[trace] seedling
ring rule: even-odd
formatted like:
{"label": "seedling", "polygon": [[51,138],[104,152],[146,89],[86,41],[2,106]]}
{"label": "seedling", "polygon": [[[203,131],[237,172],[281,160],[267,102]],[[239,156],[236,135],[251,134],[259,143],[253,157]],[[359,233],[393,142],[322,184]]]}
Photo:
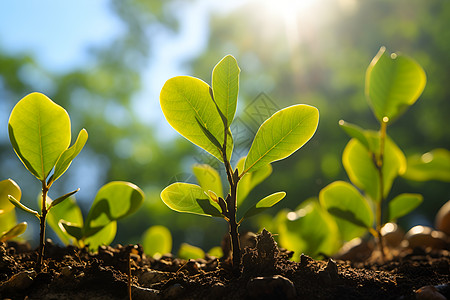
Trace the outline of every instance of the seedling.
{"label": "seedling", "polygon": [[11,179],[0,181],[0,243],[16,237],[24,233],[27,227],[27,223],[23,222],[16,225],[16,218],[14,208],[16,207],[10,203],[8,199],[8,195],[13,195],[19,202],[21,198],[21,191],[18,185]]}
{"label": "seedling", "polygon": [[144,194],[141,189],[132,183],[119,181],[114,181],[103,186],[98,192],[84,222],[80,209],[74,200],[70,199],[63,204],[55,214],[50,216],[49,224],[65,243],[72,242],[79,247],[89,246],[90,251],[97,251],[99,245],[109,245],[115,237],[117,229],[117,221],[126,217],[132,214],[142,205],[144,198]]}
{"label": "seedling", "polygon": [[[398,218],[407,214],[419,205],[422,201],[422,196],[418,194],[400,194],[389,202],[386,213],[383,208],[392,186],[394,179],[406,171],[406,159],[401,150],[387,134],[387,127],[418,99],[424,89],[426,81],[425,73],[419,64],[409,57],[394,53],[389,56],[383,46],[370,64],[366,73],[366,85],[365,89],[366,97],[373,112],[380,125],[380,130],[376,131],[366,130],[341,120],[339,124],[351,138],[343,153],[343,165],[352,183],[364,192],[364,196],[351,184],[341,181],[333,182],[322,190],[319,197],[322,204],[330,213],[337,217],[337,222],[346,239],[360,235],[368,230],[377,238],[379,248],[384,258],[384,250],[382,237],[380,230],[386,222],[394,221]],[[369,203],[373,203],[375,210],[375,217]],[[375,229],[372,227],[375,218]]]}
{"label": "seedling", "polygon": [[272,162],[280,160],[289,156],[301,147],[313,136],[317,127],[319,114],[317,108],[307,105],[294,105],[276,112],[261,125],[256,134],[247,156],[242,161],[241,166],[233,169],[230,163],[233,147],[233,139],[230,129],[236,110],[239,85],[239,76],[240,70],[234,57],[227,55],[215,67],[212,73],[212,87],[201,80],[193,77],[185,76],[174,77],[168,80],[163,87],[160,96],[160,102],[162,110],[169,124],[184,137],[196,145],[202,148],[221,162],[224,166],[229,186],[229,190],[226,196],[222,197],[219,188],[212,190],[206,189],[200,185],[178,182],[171,184],[162,191],[161,198],[171,209],[177,211],[224,218],[228,222],[232,246],[233,268],[235,273],[240,273],[241,255],[238,234],[238,227],[243,220],[259,213],[271,207],[284,198],[285,192],[279,192],[272,194],[257,202],[237,221],[238,190],[240,182],[245,180],[245,176],[250,177],[262,168],[266,168]]}
{"label": "seedling", "polygon": [[31,93],[20,100],[12,110],[8,124],[9,136],[14,150],[24,165],[42,184],[41,197],[41,208],[40,213],[24,205],[13,195],[8,196],[12,204],[28,213],[35,215],[40,220],[40,240],[38,258],[35,271],[40,272],[43,261],[45,242],[45,227],[47,214],[54,207],[59,204],[78,191],[78,189],[64,195],[51,202],[48,201],[48,193],[51,186],[68,168],[73,160],[83,148],[87,140],[88,135],[85,129],[81,130],[75,143],[70,147],[71,137],[71,127],[69,115],[63,108],[55,103],[46,96],[40,93]]}

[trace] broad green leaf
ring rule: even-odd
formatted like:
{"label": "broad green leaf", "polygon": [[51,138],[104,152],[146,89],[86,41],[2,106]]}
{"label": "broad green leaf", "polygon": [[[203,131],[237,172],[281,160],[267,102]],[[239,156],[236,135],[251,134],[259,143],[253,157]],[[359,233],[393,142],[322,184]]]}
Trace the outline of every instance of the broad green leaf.
{"label": "broad green leaf", "polygon": [[388,209],[388,222],[394,221],[403,216],[409,213],[421,204],[423,200],[423,196],[419,194],[411,194],[405,193],[397,196],[389,202]]}
{"label": "broad green leaf", "polygon": [[112,222],[123,218],[135,212],[143,202],[144,198],[144,194],[139,187],[129,182],[117,181],[113,181],[105,185],[98,191],[91,208],[88,214],[85,222],[84,233],[85,237],[89,237],[103,227]]}
{"label": "broad green leaf", "polygon": [[343,238],[346,242],[356,237],[362,236],[373,225],[374,217],[371,208],[366,200],[355,187],[348,183],[343,181],[337,181],[328,185],[320,191],[319,198],[321,205],[332,215],[336,217],[336,222]]}
{"label": "broad green leaf", "polygon": [[[272,166],[269,164],[267,164],[254,171],[250,173],[246,173],[240,180],[238,184],[237,193],[237,202],[238,206],[246,199],[251,190],[252,190],[272,173]],[[240,175],[244,170],[244,165],[246,157],[242,157],[238,162],[236,166]]]}
{"label": "broad green leaf", "polygon": [[317,258],[322,254],[331,255],[338,251],[341,244],[337,226],[332,217],[325,212],[320,206],[316,200],[305,200],[295,212],[281,211],[282,217],[277,216],[278,230],[277,229],[279,243],[284,248],[291,250],[295,252],[293,259],[299,261],[300,254],[304,253],[313,257]]}
{"label": "broad green leaf", "polygon": [[366,131],[358,126],[344,121],[345,120],[340,120],[339,123],[340,127],[351,137],[356,139],[369,150],[371,147],[369,143],[369,140],[366,135]]}
{"label": "broad green leaf", "polygon": [[314,134],[318,125],[319,115],[317,108],[307,105],[300,104],[285,108],[277,112],[264,122],[258,130],[251,146],[244,165],[244,173],[257,169],[272,162],[280,160],[289,156],[305,144]]}
{"label": "broad green leaf", "polygon": [[52,176],[52,180],[53,182],[57,180],[68,168],[73,160],[80,152],[84,146],[88,138],[88,134],[86,130],[82,129],[79,134],[75,143],[69,148],[63,152],[56,163],[55,170]]}
{"label": "broad green leaf", "polygon": [[104,245],[109,245],[114,239],[116,235],[117,229],[117,223],[116,221],[112,221],[105,226],[99,231],[92,235],[87,237],[83,240],[85,245],[89,245],[89,249],[94,252],[98,252],[98,247]]}
{"label": "broad green leaf", "polygon": [[181,183],[177,182],[170,185],[161,192],[161,198],[166,205],[173,210],[180,212],[184,212],[210,216],[222,217],[220,206],[209,198],[203,189],[197,185],[186,183]]}
{"label": "broad green leaf", "polygon": [[254,205],[247,210],[242,219],[246,219],[262,212],[271,207],[280,201],[285,197],[286,193],[284,192],[279,192],[272,194],[264,198],[259,201]]}
{"label": "broad green leaf", "polygon": [[227,55],[214,67],[212,75],[212,87],[214,100],[220,110],[226,118],[228,127],[229,127],[233,120],[236,111],[239,85],[239,76],[240,70],[236,60],[232,55]]}
{"label": "broad green leaf", "polygon": [[8,126],[10,140],[16,153],[29,171],[41,181],[45,180],[55,165],[59,157],[69,146],[71,138],[71,128],[69,116],[66,111],[43,94],[37,93],[33,93],[26,96],[16,104],[11,113]]}
{"label": "broad green leaf", "polygon": [[6,232],[0,234],[0,242],[4,242],[5,241],[16,237],[24,233],[27,227],[27,222],[23,222],[16,225]]}
{"label": "broad green leaf", "polygon": [[160,225],[156,225],[151,227],[144,232],[142,239],[142,244],[145,254],[149,256],[160,256],[164,254],[170,253],[172,250],[172,236],[168,228]]}
{"label": "broad green leaf", "polygon": [[[380,181],[378,171],[375,165],[374,158],[374,154],[366,149],[357,139],[351,139],[344,150],[342,159],[344,167],[352,183],[359,188],[375,202],[380,201]],[[384,198],[389,194],[392,184],[396,177],[404,173],[406,169],[406,160],[403,153],[391,139],[387,137],[385,142],[384,161],[382,170],[383,174],[384,192]],[[370,131],[371,144],[375,145],[376,150],[379,146],[379,138],[376,138],[376,133]]]}
{"label": "broad green leaf", "polygon": [[8,198],[11,203],[18,208],[26,212],[34,215],[39,218],[39,214],[38,212],[27,207],[21,203],[11,195],[8,195]]}
{"label": "broad green leaf", "polygon": [[442,148],[438,148],[426,153],[422,155],[412,155],[407,158],[407,167],[406,171],[403,175],[406,179],[419,181],[438,180],[446,182],[450,182],[450,151]]}
{"label": "broad green leaf", "polygon": [[204,191],[212,191],[219,197],[223,198],[223,191],[222,182],[218,171],[209,165],[205,164],[195,164],[193,167],[193,171],[198,183]]}
{"label": "broad green leaf", "polygon": [[17,224],[16,214],[15,210],[12,210],[7,213],[0,213],[0,233],[8,231],[11,228]]}
{"label": "broad green leaf", "polygon": [[179,249],[177,257],[187,260],[192,259],[197,259],[204,258],[205,256],[205,252],[200,248],[186,243],[182,243]]}
{"label": "broad green leaf", "polygon": [[206,253],[210,256],[214,257],[219,258],[223,257],[223,251],[221,247],[220,246],[216,246],[212,248]]}
{"label": "broad green leaf", "polygon": [[426,84],[426,76],[424,71],[420,65],[412,59],[401,54],[395,53],[390,55],[386,53],[385,47],[382,47],[372,61],[369,66],[366,73],[366,85],[365,89],[366,95],[375,115],[381,123],[384,117],[389,118],[388,122],[391,122],[403,113],[409,106],[413,105],[421,94]]}
{"label": "broad green leaf", "polygon": [[[52,207],[52,209],[48,212],[47,217],[47,223],[57,235],[60,240],[66,245],[71,244],[76,244],[71,235],[67,234],[66,230],[62,230],[59,224],[59,221],[62,220],[80,228],[83,228],[83,218],[81,210],[77,204],[74,197],[69,197],[69,198],[57,205]],[[51,199],[49,203],[51,206]]]}
{"label": "broad green leaf", "polygon": [[[75,238],[76,241],[82,241],[83,237],[83,228],[78,223],[74,223],[68,222],[62,219],[58,222],[58,224],[60,229],[64,234],[65,235]],[[83,245],[78,245],[81,246],[85,246]]]}
{"label": "broad green leaf", "polygon": [[0,181],[0,209],[1,213],[7,213],[13,210],[15,206],[9,201],[8,196],[8,195],[12,195],[16,200],[20,201],[21,197],[21,191],[19,185],[11,179],[8,179]]}
{"label": "broad green leaf", "polygon": [[[160,101],[161,107],[166,119],[170,125],[184,137],[196,145],[202,148],[217,158],[222,162],[222,155],[221,151],[205,134],[198,122],[200,122],[212,135],[222,145],[224,141],[224,126],[220,116],[214,103],[210,96],[208,84],[197,78],[186,76],[179,76],[169,79],[164,85],[160,94]],[[233,142],[230,134],[227,139],[227,158],[230,159],[233,146]]]}

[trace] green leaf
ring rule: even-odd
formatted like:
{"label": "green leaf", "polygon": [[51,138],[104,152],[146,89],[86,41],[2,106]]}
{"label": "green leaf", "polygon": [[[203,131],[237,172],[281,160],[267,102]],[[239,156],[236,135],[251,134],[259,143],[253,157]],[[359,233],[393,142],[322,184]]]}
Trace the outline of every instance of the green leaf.
{"label": "green leaf", "polygon": [[[357,139],[351,139],[344,150],[342,159],[344,167],[352,183],[359,188],[375,202],[380,201],[380,184],[379,175],[374,163],[374,154],[366,149]],[[396,177],[404,173],[406,169],[406,160],[403,153],[391,139],[387,137],[385,142],[384,161],[382,170],[383,174],[384,192],[384,197],[386,197],[390,191],[392,184]],[[374,145],[377,150],[379,146],[379,139],[377,133],[373,132],[369,132],[370,143]]]}
{"label": "green leaf", "polygon": [[[202,128],[198,123],[199,122],[207,129],[216,140],[223,144],[224,140],[224,125],[209,92],[210,87],[206,83],[199,79],[187,76],[179,76],[169,79],[164,85],[160,94],[160,101],[161,107],[166,119],[170,125],[184,137],[196,145],[202,148],[217,158],[222,162],[222,155],[220,150],[211,141],[205,134]],[[233,146],[233,142],[231,136],[227,140],[227,156],[230,160]]]}
{"label": "green leaf", "polygon": [[385,47],[381,48],[368,67],[366,74],[366,85],[365,90],[367,98],[375,115],[381,124],[384,117],[389,118],[388,122],[391,122],[403,113],[409,106],[413,105],[421,94],[426,84],[426,76],[424,71],[420,65],[412,59],[401,54],[387,54]]}
{"label": "green leaf", "polygon": [[142,239],[142,244],[145,254],[149,256],[156,257],[172,252],[172,236],[168,228],[160,225],[156,225],[151,227],[144,232]]}
{"label": "green leaf", "polygon": [[69,148],[63,152],[56,163],[55,170],[52,176],[52,180],[53,182],[57,180],[68,168],[73,160],[80,152],[84,146],[88,138],[88,134],[86,130],[82,129],[79,134],[75,143]]}
{"label": "green leaf", "polygon": [[362,236],[373,225],[374,217],[371,208],[366,200],[355,187],[348,183],[343,181],[337,181],[328,185],[320,191],[319,196],[320,204],[332,215],[336,217],[336,222],[344,240],[348,241],[356,237]]}
{"label": "green leaf", "polygon": [[369,143],[369,140],[366,135],[366,131],[360,127],[356,125],[343,121],[345,120],[340,120],[339,123],[340,127],[351,137],[356,139],[369,150],[371,147]]}
{"label": "green leaf", "polygon": [[262,212],[271,207],[280,201],[285,197],[286,193],[284,192],[279,192],[272,194],[264,198],[259,201],[254,205],[247,210],[242,219],[246,219]]}
{"label": "green leaf", "polygon": [[327,255],[331,255],[338,251],[341,244],[337,226],[332,217],[323,210],[315,199],[310,199],[303,202],[295,212],[282,211],[276,216],[277,224],[278,239],[281,247],[291,250],[295,252],[294,259],[298,261],[302,252],[313,257],[318,258],[323,253]]}
{"label": "green leaf", "polygon": [[[48,224],[56,234],[61,241],[66,245],[71,244],[75,244],[76,241],[73,240],[73,236],[69,234],[64,230],[61,229],[61,225],[58,224],[60,220],[80,228],[80,231],[83,227],[83,218],[81,210],[77,204],[74,197],[68,197],[67,199],[60,203],[56,206],[53,205],[52,209],[48,212],[47,217],[47,222]],[[80,233],[81,237],[77,239],[81,239],[83,233]],[[49,204],[53,203],[50,198]],[[41,201],[38,201],[40,206],[41,206]]]}
{"label": "green leaf", "polygon": [[16,182],[11,179],[8,179],[0,181],[0,209],[1,213],[7,213],[13,210],[15,206],[9,201],[8,196],[8,195],[12,195],[13,197],[19,201],[20,201],[21,197],[21,192],[20,188],[17,184]]}
{"label": "green leaf", "polygon": [[389,202],[388,209],[388,222],[394,221],[403,216],[409,213],[421,204],[423,200],[423,196],[419,194],[413,194],[405,193],[397,196]]}
{"label": "green leaf", "polygon": [[[16,214],[15,210],[12,210],[7,213],[0,213],[0,233],[8,231],[11,228],[17,224],[17,221]],[[13,207],[15,206],[11,204]]]}
{"label": "green leaf", "polygon": [[6,232],[5,232],[0,235],[0,242],[4,242],[5,241],[16,237],[24,233],[27,227],[27,222],[23,222],[16,225]]}
{"label": "green leaf", "polygon": [[84,226],[84,236],[88,237],[95,233],[100,229],[112,222],[123,218],[135,212],[143,202],[144,198],[144,194],[139,187],[129,182],[117,181],[113,181],[103,186],[98,192],[86,219]]}
{"label": "green leaf", "polygon": [[281,110],[277,112],[268,119],[259,127],[246,159],[244,167],[244,173],[257,169],[272,162],[280,160],[289,156],[305,144],[314,134],[318,125],[319,115],[317,108],[307,105],[295,105]]}
{"label": "green leaf", "polygon": [[47,209],[50,210],[50,209],[55,207],[55,206],[60,204],[71,196],[78,192],[80,190],[78,187],[78,189],[68,193],[58,198],[51,202]]}
{"label": "green leaf", "polygon": [[39,218],[40,216],[38,212],[29,208],[22,204],[11,195],[8,195],[8,198],[11,203],[18,208],[26,212],[34,215]]}
{"label": "green leaf", "polygon": [[186,243],[182,243],[179,249],[177,257],[187,260],[192,259],[200,259],[205,257],[205,252],[200,248]]}
{"label": "green leaf", "polygon": [[233,120],[236,111],[239,85],[239,76],[240,70],[236,60],[232,55],[227,55],[214,67],[212,75],[212,87],[214,100],[220,110],[226,118],[228,127],[229,127]]}
{"label": "green leaf", "polygon": [[68,235],[74,238],[78,241],[81,241],[83,238],[83,230],[82,226],[78,223],[72,223],[65,220],[61,219],[58,223],[60,230],[64,233],[64,237]]}
{"label": "green leaf", "polygon": [[[248,195],[254,188],[268,177],[272,172],[272,168],[271,164],[267,164],[252,172],[244,174],[244,176],[240,179],[237,190],[237,202],[238,206],[246,199]],[[236,166],[240,175],[244,170],[244,165],[246,157],[242,157],[238,162]]]}
{"label": "green leaf", "polygon": [[45,180],[55,165],[59,157],[69,146],[71,138],[70,119],[66,111],[43,94],[37,93],[33,93],[26,96],[16,104],[11,113],[8,126],[10,140],[16,153],[29,171],[41,181]]}
{"label": "green leaf", "polygon": [[420,181],[437,180],[446,182],[450,182],[450,151],[442,148],[438,148],[426,153],[422,155],[414,155],[408,156],[407,161],[407,168],[405,174],[403,174],[403,177],[410,180]]}
{"label": "green leaf", "polygon": [[214,192],[218,196],[223,198],[223,191],[222,182],[218,171],[209,165],[205,164],[195,164],[193,167],[193,171],[198,183],[205,192],[210,190]]}
{"label": "green leaf", "polygon": [[177,182],[170,185],[161,192],[161,198],[166,205],[173,210],[180,212],[194,213],[195,214],[210,216],[222,217],[220,207],[216,202],[212,201],[201,187],[197,185],[186,183],[181,183]]}
{"label": "green leaf", "polygon": [[89,246],[90,251],[96,252],[98,251],[98,247],[104,245],[109,245],[114,239],[116,235],[117,229],[117,223],[116,221],[112,221],[105,226],[100,230],[94,234],[89,236],[84,239],[84,244]]}
{"label": "green leaf", "polygon": [[210,256],[214,257],[219,258],[223,257],[223,251],[221,247],[220,246],[216,246],[212,248],[206,253]]}

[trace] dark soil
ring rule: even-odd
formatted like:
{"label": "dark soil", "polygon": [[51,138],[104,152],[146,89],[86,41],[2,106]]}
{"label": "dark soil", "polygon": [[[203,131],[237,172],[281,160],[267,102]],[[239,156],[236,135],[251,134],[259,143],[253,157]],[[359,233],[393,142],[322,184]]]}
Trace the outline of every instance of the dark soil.
{"label": "dark soil", "polygon": [[[38,251],[31,251],[27,245],[13,242],[0,244],[0,299],[128,299],[128,278],[129,262],[131,262],[131,293],[133,299],[227,299],[231,300],[246,299],[446,299],[450,299],[449,277],[450,273],[450,256],[447,250],[431,251],[418,248],[405,250],[383,264],[368,261],[360,263],[331,259],[315,260],[305,255],[301,255],[299,264],[288,259],[294,253],[278,249],[270,233],[264,231],[257,236],[255,246],[244,248],[242,261],[243,267],[240,275],[234,275],[228,259],[208,258],[188,261],[170,256],[164,256],[158,260],[146,257],[139,246],[100,247],[97,254],[90,253],[85,249],[79,249],[71,246],[61,247],[48,242],[46,247],[45,264],[40,274],[33,271]],[[430,294],[435,298],[423,298]],[[133,247],[136,251],[129,255]],[[431,286],[420,290],[423,286]]]}

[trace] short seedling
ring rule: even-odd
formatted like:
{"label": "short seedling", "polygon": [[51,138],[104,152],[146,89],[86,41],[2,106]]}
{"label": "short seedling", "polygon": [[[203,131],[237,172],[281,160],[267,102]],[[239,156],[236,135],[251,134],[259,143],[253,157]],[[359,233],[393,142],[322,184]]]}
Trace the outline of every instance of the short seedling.
{"label": "short seedling", "polygon": [[[342,121],[339,124],[351,138],[343,153],[343,164],[352,183],[364,192],[364,196],[354,187],[349,183],[341,181],[333,182],[322,190],[319,197],[322,204],[330,213],[337,217],[337,221],[341,228],[345,228],[344,235],[348,238],[358,236],[368,230],[377,238],[379,248],[384,258],[384,250],[381,229],[384,224],[405,215],[418,206],[422,201],[422,196],[418,194],[400,194],[389,202],[387,213],[384,217],[383,206],[391,189],[394,179],[406,171],[406,160],[401,150],[387,134],[387,127],[410,106],[415,103],[425,87],[426,79],[425,73],[418,63],[406,56],[394,53],[389,56],[382,47],[369,66],[366,73],[366,97],[380,125],[380,131],[364,130],[358,126]],[[375,205],[375,230],[373,227],[374,215],[367,199]]]}
{"label": "short seedling", "polygon": [[144,198],[144,194],[141,189],[132,183],[119,181],[115,181],[106,184],[99,190],[84,222],[80,209],[74,200],[70,199],[61,205],[57,207],[57,212],[49,217],[49,223],[53,230],[56,232],[63,242],[67,243],[74,238],[74,244],[81,248],[88,245],[91,251],[97,251],[99,245],[108,245],[112,242],[116,235],[117,227],[117,220],[122,219],[132,214],[142,205]]}
{"label": "short seedling", "polygon": [[274,193],[257,202],[237,222],[237,214],[238,186],[241,180],[273,162],[288,157],[306,143],[315,133],[318,123],[319,114],[317,108],[307,105],[295,105],[278,111],[263,123],[258,130],[248,153],[241,164],[241,168],[232,168],[230,162],[233,146],[233,140],[230,128],[236,111],[238,94],[240,70],[234,57],[227,55],[215,67],[212,73],[212,87],[199,79],[187,76],[179,76],[168,80],[163,87],[160,96],[160,102],[162,110],[169,124],[183,136],[196,145],[202,148],[219,160],[224,166],[229,186],[229,191],[225,197],[218,195],[217,191],[207,190],[198,185],[177,182],[170,185],[162,191],[161,198],[170,208],[177,211],[224,218],[229,225],[232,248],[233,268],[235,273],[240,273],[241,255],[238,234],[238,226],[243,220],[271,207],[284,198],[285,192]]}
{"label": "short seedling", "polygon": [[41,93],[32,93],[20,100],[12,110],[8,124],[9,136],[14,150],[24,165],[42,184],[41,197],[41,213],[22,205],[12,194],[8,199],[17,207],[28,213],[35,215],[40,220],[40,232],[38,260],[36,266],[36,271],[40,272],[43,261],[45,242],[45,226],[47,213],[54,207],[78,191],[78,189],[64,195],[49,203],[48,199],[48,193],[51,186],[68,168],[73,160],[83,148],[87,140],[88,135],[85,129],[81,130],[75,143],[70,147],[71,137],[71,125],[68,113],[60,106]]}

